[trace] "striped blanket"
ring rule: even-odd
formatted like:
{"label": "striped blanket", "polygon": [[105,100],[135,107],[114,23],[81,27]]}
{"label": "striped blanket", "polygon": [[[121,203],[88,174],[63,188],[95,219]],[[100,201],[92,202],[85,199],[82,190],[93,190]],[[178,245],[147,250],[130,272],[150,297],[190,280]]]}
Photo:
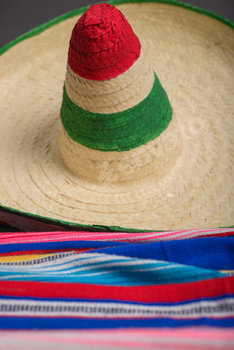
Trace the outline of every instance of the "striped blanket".
{"label": "striped blanket", "polygon": [[[136,233],[124,232],[77,232],[71,231],[33,232],[0,232],[0,349],[30,349],[41,343],[41,349],[66,349],[73,349],[79,343],[79,349],[98,349],[102,348],[119,349],[139,349],[145,347],[151,349],[234,349],[234,228],[213,230],[195,230],[174,232],[140,232]],[[13,330],[22,330],[16,333],[12,337]]]}

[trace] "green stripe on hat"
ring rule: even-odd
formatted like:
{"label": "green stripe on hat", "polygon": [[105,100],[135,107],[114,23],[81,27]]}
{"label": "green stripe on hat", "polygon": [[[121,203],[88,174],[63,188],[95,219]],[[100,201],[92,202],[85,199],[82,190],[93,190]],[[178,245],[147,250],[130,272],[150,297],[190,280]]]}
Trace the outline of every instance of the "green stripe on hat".
{"label": "green stripe on hat", "polygon": [[93,113],[83,109],[72,102],[68,96],[64,86],[63,100],[61,110],[61,118],[64,128],[71,139],[89,148],[102,151],[127,151],[131,149],[136,148],[153,140],[161,134],[168,126],[172,118],[172,109],[167,95],[155,73],[155,78],[153,86],[148,96],[141,102],[137,105],[127,110],[121,112],[109,114]]}

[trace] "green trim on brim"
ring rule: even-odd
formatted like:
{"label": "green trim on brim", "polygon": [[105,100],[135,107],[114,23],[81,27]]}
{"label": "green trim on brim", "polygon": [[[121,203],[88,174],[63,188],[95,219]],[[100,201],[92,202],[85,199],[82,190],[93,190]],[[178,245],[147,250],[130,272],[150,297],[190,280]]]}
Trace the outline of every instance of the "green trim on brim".
{"label": "green trim on brim", "polygon": [[[135,233],[146,232],[164,232],[164,230],[143,230],[131,228],[125,228],[118,226],[96,225],[88,225],[82,224],[83,220],[80,224],[67,221],[60,220],[25,212],[19,210],[4,206],[0,206],[0,210],[7,213],[10,213],[19,217],[24,218],[35,221],[50,225],[54,225],[58,227],[59,232],[59,228],[63,228],[67,230],[76,231],[80,231],[103,232],[131,232]],[[16,228],[15,220],[12,224],[12,228]],[[9,226],[11,224],[5,224]],[[34,229],[32,232],[36,232]]]}
{"label": "green trim on brim", "polygon": [[107,114],[93,113],[83,109],[72,102],[67,94],[65,87],[64,88],[63,100],[61,110],[61,118],[64,128],[71,139],[89,148],[102,151],[127,151],[131,149],[136,148],[153,140],[159,136],[168,126],[172,118],[172,109],[166,93],[156,75],[153,86],[149,94],[145,99],[135,106],[122,112]]}
{"label": "green trim on brim", "polygon": [[[128,229],[120,227],[113,226],[85,225],[81,223],[79,224],[54,219],[34,214],[28,213],[15,209],[4,206],[0,206],[0,209],[6,212],[10,212],[17,215],[53,224],[57,224],[63,226],[77,228],[77,230],[82,230],[101,231],[99,230],[122,232],[152,232],[152,230],[148,230]],[[20,36],[4,46],[0,50],[0,55],[22,41],[37,35],[49,28],[67,19],[84,13],[88,9],[90,5],[67,13],[62,15],[47,22],[35,28]],[[224,18],[209,11],[187,4],[172,0],[116,0],[112,1],[105,1],[112,5],[118,5],[128,3],[142,3],[149,2],[165,4],[181,7],[194,12],[213,18],[234,29],[234,23]],[[229,226],[230,228],[234,227],[234,226]],[[159,230],[160,232],[164,230]]]}

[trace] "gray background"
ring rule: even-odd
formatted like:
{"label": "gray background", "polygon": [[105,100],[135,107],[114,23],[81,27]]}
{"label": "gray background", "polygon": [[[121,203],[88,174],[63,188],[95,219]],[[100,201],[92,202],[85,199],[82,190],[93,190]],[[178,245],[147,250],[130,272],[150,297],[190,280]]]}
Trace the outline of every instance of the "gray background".
{"label": "gray background", "polygon": [[[1,47],[18,36],[39,25],[49,20],[62,14],[80,7],[99,2],[98,0],[24,0],[0,0],[0,47]],[[210,11],[220,15],[234,22],[234,0],[189,0],[183,1],[182,2],[188,3]]]}

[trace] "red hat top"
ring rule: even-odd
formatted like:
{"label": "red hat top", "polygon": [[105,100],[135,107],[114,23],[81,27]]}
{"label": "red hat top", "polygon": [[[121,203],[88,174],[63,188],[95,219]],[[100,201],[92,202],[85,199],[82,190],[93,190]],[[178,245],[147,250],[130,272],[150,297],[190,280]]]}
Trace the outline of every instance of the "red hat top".
{"label": "red hat top", "polygon": [[68,63],[70,67],[75,73],[84,78],[94,80],[104,80],[114,78],[123,73],[130,68],[140,55],[141,47],[139,40],[133,31],[130,25],[121,12],[117,8],[106,3],[93,5],[83,14],[74,27],[71,37],[68,58]]}

